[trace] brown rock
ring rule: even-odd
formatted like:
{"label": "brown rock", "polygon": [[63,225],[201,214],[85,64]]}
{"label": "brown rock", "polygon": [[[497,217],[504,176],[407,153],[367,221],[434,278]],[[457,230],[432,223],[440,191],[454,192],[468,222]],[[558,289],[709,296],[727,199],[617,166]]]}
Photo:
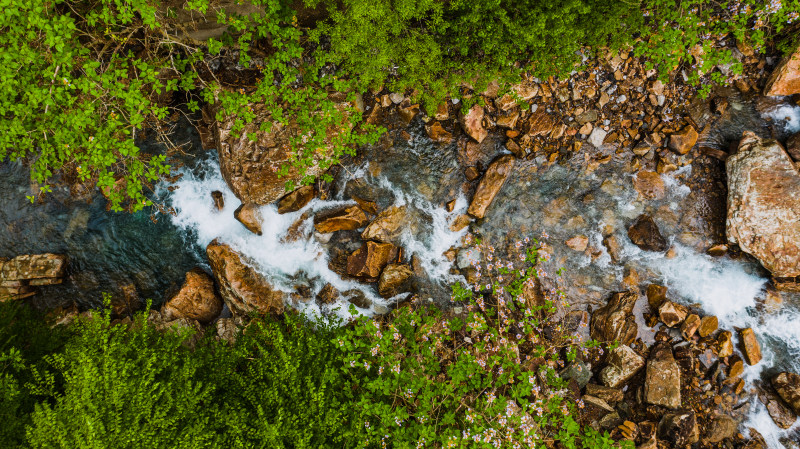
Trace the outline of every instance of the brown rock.
{"label": "brown rock", "polygon": [[772,378],[771,383],[774,389],[787,405],[793,410],[795,414],[800,414],[800,375],[787,372],[783,372]]}
{"label": "brown rock", "polygon": [[795,162],[800,162],[800,133],[796,133],[786,141],[786,150],[787,152]]}
{"label": "brown rock", "polygon": [[476,104],[470,108],[467,114],[461,114],[460,121],[462,128],[466,134],[479,143],[483,141],[488,135],[488,131],[483,126],[484,110],[482,106]]}
{"label": "brown rock", "polygon": [[741,249],[757,258],[775,277],[795,277],[800,275],[800,203],[797,199],[797,193],[800,189],[800,174],[787,154],[777,142],[759,139],[755,134],[746,132],[740,143],[738,152],[728,158],[726,163],[728,176],[728,199],[727,234],[729,242],[738,244]]}
{"label": "brown rock", "polygon": [[234,217],[241,223],[251,232],[258,235],[262,235],[262,230],[261,226],[263,219],[258,206],[251,203],[247,203],[245,204],[241,204],[234,212]]}
{"label": "brown rock", "polygon": [[716,345],[717,353],[718,357],[723,358],[733,355],[733,350],[734,348],[732,340],[732,335],[730,331],[722,331],[718,336]]}
{"label": "brown rock", "polygon": [[224,209],[224,200],[223,193],[220,191],[216,190],[211,192],[211,195],[213,200],[214,206],[217,211],[220,211]]}
{"label": "brown rock", "polygon": [[369,241],[364,243],[361,247],[350,255],[347,260],[347,273],[351,276],[372,279],[377,279],[380,275],[382,270],[388,263],[392,255],[394,247],[391,243],[381,243]]}
{"label": "brown rock", "polygon": [[686,154],[690,151],[697,141],[699,136],[697,132],[693,126],[688,125],[679,132],[672,134],[669,139],[668,146],[671,150],[679,154]]}
{"label": "brown rock", "polygon": [[435,121],[426,126],[426,132],[430,139],[440,144],[447,144],[451,143],[453,139],[453,135],[444,129],[442,125],[439,121]]}
{"label": "brown rock", "polygon": [[518,111],[513,111],[497,117],[496,123],[498,127],[509,129],[515,129],[520,115]]}
{"label": "brown rock", "polygon": [[703,338],[707,337],[715,332],[718,328],[718,318],[715,316],[706,316],[701,319],[701,323],[698,329],[698,334]]}
{"label": "brown rock", "polygon": [[664,415],[658,425],[658,434],[659,438],[673,443],[675,447],[683,447],[699,442],[699,432],[695,412],[688,412],[690,413],[672,414],[672,413]]}
{"label": "brown rock", "polygon": [[278,213],[283,214],[298,211],[307,205],[315,196],[315,190],[313,186],[307,185],[308,186],[303,186],[284,196],[278,203]]}
{"label": "brown rock", "polygon": [[403,227],[406,223],[407,211],[405,206],[391,206],[379,214],[364,230],[361,235],[363,240],[375,240],[385,242],[397,243],[396,241],[402,233]]}
{"label": "brown rock", "polygon": [[628,230],[628,236],[632,242],[642,249],[648,251],[665,252],[668,248],[667,241],[661,234],[659,228],[650,216],[646,215],[641,215],[633,225]]}
{"label": "brown rock", "polygon": [[638,327],[632,312],[638,296],[632,292],[619,292],[612,294],[606,306],[598,309],[593,313],[590,322],[590,334],[592,338],[599,341],[610,342],[617,341],[622,345],[627,345],[632,343],[635,339],[638,333]]}
{"label": "brown rock", "polygon": [[357,206],[353,206],[315,217],[314,222],[316,231],[323,234],[337,231],[348,230],[355,230],[366,225],[369,221],[363,210]]}
{"label": "brown rock", "polygon": [[325,304],[331,304],[335,302],[339,298],[340,294],[338,290],[332,285],[328,283],[317,293],[316,298],[320,303]]}
{"label": "brown rock", "polygon": [[779,399],[771,396],[768,400],[766,407],[769,414],[775,424],[782,429],[788,429],[793,426],[797,419],[797,415]]}
{"label": "brown rock", "polygon": [[500,190],[511,173],[515,163],[515,156],[507,154],[500,157],[491,163],[487,169],[477,188],[467,212],[472,216],[476,218],[483,218],[492,202]]}
{"label": "brown rock", "polygon": [[205,324],[216,318],[222,310],[223,300],[215,293],[213,280],[210,276],[201,270],[197,269],[186,273],[185,282],[178,293],[165,303],[161,311],[166,321],[181,318],[198,321]]}
{"label": "brown rock", "polygon": [[223,299],[233,313],[244,314],[254,312],[268,314],[274,313],[278,314],[283,312],[284,304],[287,294],[275,288],[259,273],[250,265],[244,261],[242,256],[236,252],[229,246],[214,239],[208,246],[206,250],[209,261],[221,295]]}
{"label": "brown rock", "polygon": [[738,427],[738,423],[732,416],[721,414],[714,417],[708,424],[703,427],[703,440],[708,443],[718,443],[727,439],[732,438],[736,435]]}
{"label": "brown rock", "polygon": [[402,264],[390,264],[384,268],[380,275],[378,287],[379,294],[385,298],[390,298],[398,294],[410,291],[411,287],[411,282],[414,272],[408,265]]}
{"label": "brown rock", "polygon": [[465,214],[461,214],[453,220],[449,228],[452,232],[456,232],[460,231],[466,227],[470,224],[472,220],[469,216]]}
{"label": "brown rock", "polygon": [[666,299],[666,295],[668,290],[667,287],[655,284],[649,284],[646,290],[646,295],[650,306],[655,312],[659,309]]}
{"label": "brown rock", "polygon": [[749,365],[756,365],[762,358],[762,356],[759,343],[752,328],[746,328],[739,331],[739,334],[742,345],[742,351]]}
{"label": "brown rock", "polygon": [[640,171],[635,177],[633,183],[636,190],[646,199],[654,199],[658,200],[663,198],[665,194],[665,184],[660,174],[650,171]]}
{"label": "brown rock", "polygon": [[729,365],[728,376],[730,378],[735,378],[743,374],[744,368],[744,363],[739,356],[734,355],[734,356],[729,357],[728,364]]}
{"label": "brown rock", "polygon": [[621,260],[622,250],[621,246],[616,236],[612,234],[607,236],[603,239],[603,243],[607,250],[611,258],[612,262],[616,263]]}
{"label": "brown rock", "polygon": [[694,335],[699,327],[701,321],[699,316],[695,314],[690,314],[686,318],[681,326],[681,333],[685,340],[691,340]]}
{"label": "brown rock", "polygon": [[586,394],[597,397],[611,404],[615,404],[622,401],[624,398],[624,393],[622,389],[609,387],[590,383],[586,385]]}
{"label": "brown rock", "polygon": [[776,67],[765,85],[764,92],[764,96],[786,96],[800,93],[800,47],[791,54],[783,58],[780,64]]}
{"label": "brown rock", "polygon": [[680,368],[675,360],[670,346],[666,343],[659,343],[652,350],[647,365],[646,375],[644,387],[644,398],[647,403],[674,409],[680,407],[681,403],[681,373]]}
{"label": "brown rock", "polygon": [[635,375],[645,366],[645,359],[639,355],[632,349],[628,346],[622,345],[614,349],[610,352],[607,360],[608,364],[600,373],[600,380],[606,386],[612,388],[621,388]]}
{"label": "brown rock", "polygon": [[466,177],[468,181],[473,181],[479,178],[480,174],[476,167],[472,166],[465,168],[465,177]]}
{"label": "brown rock", "polygon": [[557,124],[556,120],[551,115],[546,112],[544,107],[540,107],[529,117],[526,128],[526,134],[532,137],[549,135]]}
{"label": "brown rock", "polygon": [[709,255],[713,257],[721,257],[727,254],[728,248],[728,246],[724,244],[718,244],[720,245],[715,245],[709,248],[706,252]]}
{"label": "brown rock", "polygon": [[62,278],[65,274],[67,258],[63,255],[48,253],[43,254],[29,255],[21,255],[0,264],[0,280],[6,281],[39,279],[46,278]]}
{"label": "brown rock", "polygon": [[583,235],[576,235],[565,242],[566,246],[573,250],[581,252],[585,251],[588,245],[589,241],[588,237]]}
{"label": "brown rock", "polygon": [[659,309],[659,318],[666,326],[672,328],[677,326],[685,320],[689,310],[684,306],[668,300],[663,302]]}
{"label": "brown rock", "polygon": [[420,112],[420,106],[417,104],[406,106],[400,106],[397,110],[400,117],[403,122],[404,122],[407,127]]}
{"label": "brown rock", "polygon": [[447,103],[443,102],[438,105],[434,117],[435,120],[442,121],[450,119],[449,112]]}

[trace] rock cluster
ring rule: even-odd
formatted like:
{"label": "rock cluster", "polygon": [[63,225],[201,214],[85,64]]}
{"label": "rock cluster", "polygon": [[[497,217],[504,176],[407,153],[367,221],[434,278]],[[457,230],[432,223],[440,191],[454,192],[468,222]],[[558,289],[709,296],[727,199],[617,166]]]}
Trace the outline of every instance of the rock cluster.
{"label": "rock cluster", "polygon": [[61,283],[65,274],[67,260],[65,255],[47,254],[21,255],[9,260],[0,258],[0,301],[25,298],[36,294],[36,287]]}

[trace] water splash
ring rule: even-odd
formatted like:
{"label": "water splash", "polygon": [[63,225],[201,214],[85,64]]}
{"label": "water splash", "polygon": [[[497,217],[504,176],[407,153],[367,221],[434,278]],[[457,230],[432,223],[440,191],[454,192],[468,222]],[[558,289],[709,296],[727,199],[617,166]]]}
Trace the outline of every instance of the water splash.
{"label": "water splash", "polygon": [[782,125],[784,131],[790,133],[795,133],[800,132],[800,106],[785,104],[769,109],[764,115],[772,119],[776,123]]}

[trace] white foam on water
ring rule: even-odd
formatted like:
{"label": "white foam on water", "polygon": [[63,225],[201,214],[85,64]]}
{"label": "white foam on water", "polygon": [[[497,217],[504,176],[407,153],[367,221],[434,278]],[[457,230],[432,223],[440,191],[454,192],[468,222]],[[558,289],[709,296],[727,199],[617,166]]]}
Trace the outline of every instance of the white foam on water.
{"label": "white foam on water", "polygon": [[781,124],[787,132],[793,133],[800,132],[800,106],[784,104],[768,110],[764,115],[772,119],[776,124]]}
{"label": "white foam on water", "polygon": [[[745,429],[752,428],[756,430],[763,437],[768,448],[773,449],[784,449],[787,447],[780,441],[784,439],[796,438],[797,433],[800,429],[800,422],[796,422],[790,429],[784,430],[779,428],[775,425],[766,408],[759,400],[753,400],[751,406],[752,407],[744,424]],[[750,436],[746,429],[744,434]]]}
{"label": "white foam on water", "polygon": [[[370,309],[358,309],[359,313],[367,315],[384,312],[397,298],[385,299],[376,294],[373,287],[342,278],[328,267],[328,254],[322,244],[313,237],[313,231],[296,240],[287,242],[285,238],[288,229],[307,211],[316,211],[333,207],[354,204],[349,201],[324,201],[315,199],[300,211],[280,215],[275,205],[262,206],[260,210],[262,217],[262,235],[253,234],[234,218],[234,212],[241,203],[230,190],[221,175],[218,163],[212,159],[203,163],[196,175],[187,169],[178,172],[184,175],[174,185],[178,188],[169,193],[163,185],[158,192],[176,212],[170,219],[176,226],[187,231],[201,251],[215,238],[237,251],[278,289],[292,293],[299,278],[309,283],[314,295],[328,282],[341,292],[353,289],[361,290],[372,303]],[[467,231],[451,232],[448,227],[451,220],[466,210],[467,202],[463,196],[458,198],[454,211],[449,213],[420,197],[409,194],[398,194],[395,202],[395,206],[410,205],[430,216],[430,222],[424,226],[421,241],[406,231],[402,236],[402,244],[409,255],[417,255],[428,275],[433,279],[449,281],[451,264],[442,253],[456,244]],[[350,318],[348,301],[341,299],[333,305],[320,307],[315,301],[293,302],[292,306],[312,317],[327,313],[333,313],[344,319]],[[214,207],[211,192],[216,190],[223,193],[224,209],[218,212]],[[397,192],[387,179],[376,179],[382,186]],[[311,215],[302,226],[309,230],[314,229]]]}

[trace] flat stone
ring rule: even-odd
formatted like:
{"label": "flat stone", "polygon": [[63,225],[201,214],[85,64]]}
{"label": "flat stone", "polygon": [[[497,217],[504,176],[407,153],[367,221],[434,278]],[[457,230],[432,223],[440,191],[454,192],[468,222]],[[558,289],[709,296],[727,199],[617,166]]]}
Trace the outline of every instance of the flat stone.
{"label": "flat stone", "polygon": [[669,408],[675,409],[681,406],[681,373],[680,368],[675,360],[671,349],[669,345],[665,343],[659,343],[652,350],[648,361],[644,389],[644,397],[646,402],[650,404],[663,406]]}
{"label": "flat stone", "polygon": [[397,295],[411,290],[411,283],[414,273],[412,269],[407,265],[403,264],[390,264],[384,268],[380,275],[378,287],[379,294],[385,298],[390,298]]}
{"label": "flat stone", "polygon": [[307,185],[299,188],[288,194],[279,200],[278,205],[278,213],[282,214],[294,212],[299,210],[306,206],[315,196],[315,190],[313,186]]}
{"label": "flat stone", "polygon": [[732,340],[732,335],[730,331],[722,331],[718,336],[716,345],[718,357],[723,358],[733,355],[734,346]]}
{"label": "flat stone", "polygon": [[488,131],[483,127],[484,110],[482,106],[476,104],[471,107],[467,113],[460,116],[460,121],[462,128],[466,134],[479,143],[483,141],[488,135]]}
{"label": "flat stone", "polygon": [[645,359],[639,355],[632,349],[629,346],[621,345],[610,352],[608,356],[608,365],[600,372],[600,380],[606,386],[612,388],[621,388],[645,366]]}
{"label": "flat stone", "polygon": [[476,218],[483,218],[494,199],[497,195],[512,172],[516,158],[512,155],[507,154],[500,157],[491,163],[487,169],[477,188],[467,212],[472,216]]}
{"label": "flat stone", "polygon": [[760,346],[755,334],[752,328],[746,328],[739,331],[740,339],[742,343],[742,349],[746,360],[749,365],[754,365],[761,361],[762,357]]}
{"label": "flat stone", "polygon": [[666,188],[662,177],[658,173],[650,171],[640,171],[635,175],[633,182],[634,187],[645,199],[661,199],[665,196]]}
{"label": "flat stone", "polygon": [[382,270],[389,262],[395,246],[389,243],[381,243],[369,241],[364,243],[361,247],[350,255],[347,260],[347,273],[351,276],[365,278],[377,279],[380,275]]}
{"label": "flat stone", "polygon": [[690,314],[686,318],[681,326],[681,333],[685,340],[690,341],[695,334],[700,325],[701,320],[699,316],[695,314]]}
{"label": "flat stone", "polygon": [[771,383],[780,397],[784,400],[787,405],[793,410],[795,414],[800,414],[800,375],[788,372],[783,372],[772,378]]}
{"label": "flat stone", "polygon": [[165,303],[161,312],[165,320],[184,318],[204,323],[208,323],[219,316],[223,306],[223,300],[216,294],[212,277],[198,269],[187,272],[184,283],[179,292]]}
{"label": "flat stone", "polygon": [[407,210],[405,206],[391,206],[378,214],[378,215],[364,230],[361,235],[363,240],[374,240],[389,243],[396,243],[402,233],[404,226],[408,224],[406,220],[407,216]]}
{"label": "flat stone", "polygon": [[576,235],[565,242],[566,246],[573,250],[581,252],[585,251],[588,245],[589,241],[588,237],[584,235]]}
{"label": "flat stone", "polygon": [[19,280],[25,280],[45,278],[60,278],[65,275],[67,259],[64,255],[45,253],[46,254],[22,255],[13,258],[0,265],[0,280],[4,281]]}
{"label": "flat stone", "polygon": [[666,296],[668,289],[667,287],[656,284],[649,284],[646,290],[646,294],[650,307],[656,312],[666,300]]}
{"label": "flat stone", "polygon": [[697,331],[700,337],[705,338],[709,336],[715,332],[718,328],[718,318],[715,316],[706,316],[701,318],[701,322],[699,327]]}
{"label": "flat stone", "polygon": [[800,47],[788,56],[784,57],[780,63],[773,71],[765,86],[764,91],[764,96],[786,96],[800,93]]}
{"label": "flat stone", "polygon": [[688,308],[680,304],[668,300],[663,302],[659,309],[659,318],[666,326],[672,328],[677,326],[684,321],[688,313]]}
{"label": "flat stone", "polygon": [[320,233],[324,234],[332,232],[348,230],[355,230],[366,225],[370,222],[363,210],[357,206],[351,206],[346,208],[341,209],[334,212],[315,217],[314,222],[315,230]]}

